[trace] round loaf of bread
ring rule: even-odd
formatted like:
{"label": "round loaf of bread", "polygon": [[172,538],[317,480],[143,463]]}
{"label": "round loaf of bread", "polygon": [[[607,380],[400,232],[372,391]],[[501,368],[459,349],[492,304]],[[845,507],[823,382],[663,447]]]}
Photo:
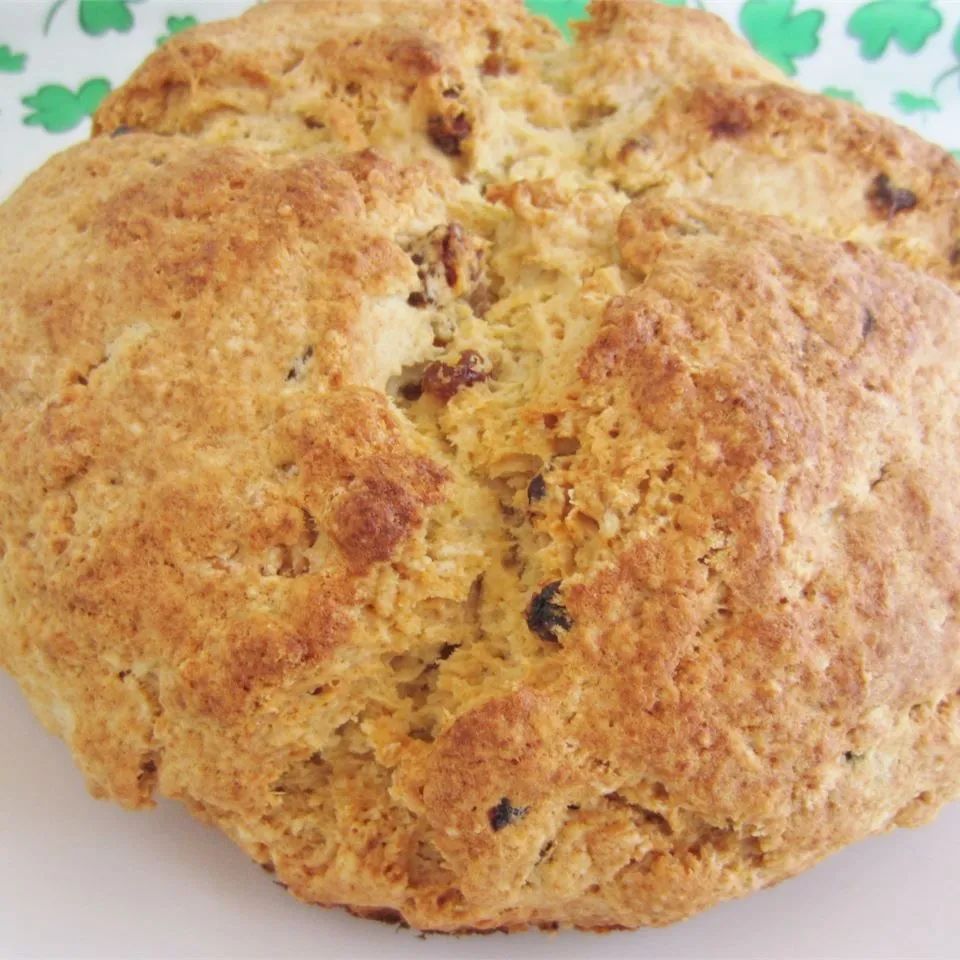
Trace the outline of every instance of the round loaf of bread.
{"label": "round loaf of bread", "polygon": [[94,793],[139,808],[163,793],[217,825],[302,899],[437,931],[660,925],[792,875],[855,839],[929,818],[960,789],[960,167],[945,152],[856,107],[799,91],[708,15],[638,2],[597,2],[573,46],[516,1],[274,0],[234,21],[188,30],[159,49],[100,109],[92,141],[57,155],[0,208],[0,653],[43,722],[68,742]]}

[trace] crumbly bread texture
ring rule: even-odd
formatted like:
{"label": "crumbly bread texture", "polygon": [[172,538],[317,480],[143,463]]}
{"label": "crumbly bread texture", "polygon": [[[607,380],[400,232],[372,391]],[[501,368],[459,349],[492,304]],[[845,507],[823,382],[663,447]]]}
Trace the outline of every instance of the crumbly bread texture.
{"label": "crumbly bread texture", "polygon": [[53,158],[0,209],[0,655],[45,724],[68,742],[94,794],[144,808],[159,791],[220,827],[302,899],[440,931],[571,925],[594,930],[666,923],[792,875],[859,837],[927,819],[960,791],[960,466],[960,168],[943,152],[890,123],[791,87],[711,16],[637,2],[598,2],[573,47],[515,2],[279,2],[169,40],[101,107],[93,140]]}

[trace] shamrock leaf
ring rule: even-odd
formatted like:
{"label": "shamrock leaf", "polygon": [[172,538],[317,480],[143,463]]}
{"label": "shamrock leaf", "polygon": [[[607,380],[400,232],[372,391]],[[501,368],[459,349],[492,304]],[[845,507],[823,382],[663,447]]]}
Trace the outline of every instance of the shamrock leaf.
{"label": "shamrock leaf", "polygon": [[860,102],[854,91],[849,89],[839,88],[832,86],[823,88],[822,93],[827,96],[837,99],[859,104]]}
{"label": "shamrock leaf", "polygon": [[899,91],[894,95],[893,100],[894,104],[903,112],[907,114],[911,114],[928,111],[940,111],[941,107],[937,100],[931,97],[923,95],[918,95],[905,91]]}
{"label": "shamrock leaf", "polygon": [[156,39],[156,46],[161,46],[178,33],[189,28],[197,25],[197,18],[191,15],[187,15],[182,17],[172,16],[168,17],[166,21],[167,32]]}
{"label": "shamrock leaf", "polygon": [[13,73],[22,72],[25,68],[27,57],[26,53],[20,53],[14,54],[9,46],[5,45],[0,45],[0,72],[8,72]]}
{"label": "shamrock leaf", "polygon": [[27,53],[14,53],[8,45],[0,45],[0,72],[8,72],[13,73],[22,72],[25,68],[27,57]]}
{"label": "shamrock leaf", "polygon": [[588,19],[586,11],[588,0],[527,0],[526,6],[532,13],[541,15],[551,19],[567,38],[572,36],[568,21]]}
{"label": "shamrock leaf", "polygon": [[939,11],[932,7],[930,0],[876,0],[858,8],[847,23],[847,33],[861,41],[861,54],[865,59],[874,60],[882,56],[892,41],[896,42],[904,52],[915,53],[922,49],[929,38],[940,30],[943,20]]}
{"label": "shamrock leaf", "polygon": [[110,30],[124,33],[130,31],[133,26],[134,19],[129,7],[130,3],[138,2],[138,0],[80,0],[79,9],[79,21],[82,30],[89,35],[99,36]]}
{"label": "shamrock leaf", "polygon": [[110,89],[110,82],[103,78],[92,78],[82,84],[76,93],[61,85],[45,85],[40,87],[36,93],[22,98],[22,103],[33,111],[24,117],[24,124],[30,126],[41,126],[50,133],[64,132],[74,128],[95,110]]}
{"label": "shamrock leaf", "polygon": [[797,71],[795,58],[809,56],[819,48],[819,33],[825,18],[823,11],[811,9],[794,15],[795,0],[747,0],[740,12],[740,27],[757,51],[777,65],[788,75],[794,75]]}

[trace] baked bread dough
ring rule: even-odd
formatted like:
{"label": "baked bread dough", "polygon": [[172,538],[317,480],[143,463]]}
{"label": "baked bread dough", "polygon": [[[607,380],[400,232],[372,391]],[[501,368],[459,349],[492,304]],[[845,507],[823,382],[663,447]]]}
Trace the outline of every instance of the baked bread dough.
{"label": "baked bread dough", "polygon": [[217,825],[302,899],[440,931],[566,926],[597,929],[667,923],[792,875],[859,837],[926,820],[960,791],[960,466],[960,169],[945,153],[886,121],[793,88],[711,16],[638,2],[599,2],[573,48],[516,2],[458,3],[299,2],[264,3],[236,21],[199,27],[166,43],[101,107],[93,140],[49,160],[0,210],[0,656],[47,727],[67,740],[95,795],[144,808],[161,792]]}

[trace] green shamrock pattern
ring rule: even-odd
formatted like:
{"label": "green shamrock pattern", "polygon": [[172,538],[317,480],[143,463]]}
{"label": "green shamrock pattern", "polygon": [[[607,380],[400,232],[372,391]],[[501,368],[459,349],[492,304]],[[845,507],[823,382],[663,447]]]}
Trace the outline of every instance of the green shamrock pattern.
{"label": "green shamrock pattern", "polygon": [[[960,145],[960,0],[719,0],[659,0],[666,5],[698,8],[716,13],[731,22],[761,54],[798,82],[825,95],[883,112],[941,142],[956,153]],[[10,136],[9,122],[51,134],[79,136],[84,124],[113,85],[122,81],[124,70],[102,76],[122,45],[131,45],[143,55],[203,20],[235,15],[259,0],[29,0],[0,0],[0,4],[20,4],[14,24],[24,23],[24,32],[4,26],[7,35],[0,36],[0,136]],[[588,0],[525,0],[529,9],[553,20],[571,40],[575,23],[588,18]],[[36,69],[29,55],[34,52],[27,37],[38,37],[61,45],[73,67]],[[35,61],[51,64],[50,58]]]}
{"label": "green shamrock pattern", "polygon": [[819,9],[796,10],[795,0],[747,0],[741,8],[739,18],[740,25],[745,35],[759,52],[778,66],[790,77],[797,73],[796,59],[812,55],[819,48],[819,34],[825,19],[825,14]]}
{"label": "green shamrock pattern", "polygon": [[25,116],[24,123],[28,126],[38,125],[50,132],[57,133],[71,130],[94,112],[110,89],[110,82],[103,78],[92,78],[81,84],[76,91],[57,84],[44,85],[34,94],[22,98],[22,103],[32,111]]}
{"label": "green shamrock pattern", "polygon": [[195,16],[190,15],[181,17],[173,16],[168,17],[166,21],[166,33],[157,38],[156,42],[156,46],[161,46],[175,35],[191,27],[196,26],[198,22]]}
{"label": "green shamrock pattern", "polygon": [[0,45],[0,72],[15,73],[23,72],[26,68],[27,56],[25,53],[14,53],[8,45]]}
{"label": "green shamrock pattern", "polygon": [[130,9],[130,4],[138,0],[80,0],[79,7],[79,22],[84,32],[92,36],[98,36],[108,31],[113,30],[123,33],[131,30],[134,23],[133,15]]}
{"label": "green shamrock pattern", "polygon": [[939,31],[943,24],[942,14],[933,6],[932,0],[876,0],[857,8],[848,21],[847,30],[852,37],[859,39],[861,46],[861,55],[868,60],[874,60],[884,55],[891,43],[896,43],[904,52],[912,54],[920,51],[931,37]]}
{"label": "green shamrock pattern", "polygon": [[940,106],[937,100],[929,96],[913,94],[907,91],[900,91],[895,94],[893,99],[896,106],[905,114],[912,114],[927,111],[940,111]]}
{"label": "green shamrock pattern", "polygon": [[[111,30],[126,34],[134,27],[134,16],[130,9],[131,4],[143,2],[143,0],[78,0],[77,7],[78,22],[82,31],[90,36],[100,36]],[[44,32],[48,34],[56,16],[69,0],[54,0],[46,15],[44,23]]]}
{"label": "green shamrock pattern", "polygon": [[840,88],[833,86],[827,86],[821,91],[824,95],[854,103],[861,103],[853,90],[845,88]]}
{"label": "green shamrock pattern", "polygon": [[549,18],[554,21],[566,37],[570,38],[572,32],[570,26],[572,22],[581,21],[587,18],[587,12],[588,0],[527,0],[526,5],[528,9],[535,13]]}

